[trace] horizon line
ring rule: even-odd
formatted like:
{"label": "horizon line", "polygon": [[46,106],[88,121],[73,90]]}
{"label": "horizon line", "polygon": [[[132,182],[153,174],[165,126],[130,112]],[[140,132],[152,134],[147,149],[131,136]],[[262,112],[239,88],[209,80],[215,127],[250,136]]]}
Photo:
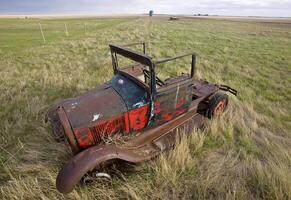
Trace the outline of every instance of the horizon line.
{"label": "horizon line", "polygon": [[[131,16],[148,15],[148,13],[88,13],[90,14],[82,13],[49,13],[39,12],[41,13],[33,12],[0,12],[0,16],[15,17],[21,17],[26,16],[30,17],[39,16],[39,17],[44,16],[44,17],[49,16],[57,16],[55,17],[62,16],[73,16],[71,17],[78,16]],[[157,13],[153,15],[163,15],[180,16],[184,16],[203,17],[246,17],[271,18],[291,18],[291,16],[273,16],[253,15],[227,15],[219,14],[199,13],[194,13],[190,14],[184,13],[184,14],[164,13]],[[201,14],[201,16],[198,16],[198,14]]]}

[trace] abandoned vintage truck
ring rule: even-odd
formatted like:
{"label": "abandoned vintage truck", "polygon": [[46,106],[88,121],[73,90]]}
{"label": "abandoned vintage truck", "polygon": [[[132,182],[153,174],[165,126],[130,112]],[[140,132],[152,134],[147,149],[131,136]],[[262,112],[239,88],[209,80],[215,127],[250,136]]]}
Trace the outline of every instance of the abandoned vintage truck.
{"label": "abandoned vintage truck", "polygon": [[[236,90],[224,85],[211,84],[204,80],[196,80],[195,75],[195,64],[196,58],[194,53],[179,56],[155,61],[146,54],[145,43],[136,43],[122,46],[110,45],[114,75],[111,80],[75,98],[71,98],[63,101],[49,109],[46,118],[52,125],[54,134],[59,141],[67,141],[74,155],[62,169],[57,176],[56,185],[58,190],[63,193],[69,193],[84,175],[106,162],[114,160],[121,160],[132,163],[138,163],[153,158],[165,150],[172,148],[180,134],[179,127],[183,126],[188,128],[199,127],[209,118],[222,112],[228,104],[228,96],[219,90],[228,91],[236,96]],[[162,80],[156,74],[156,68],[159,64],[182,58],[187,56],[192,56],[190,73]],[[125,137],[123,142],[104,143],[104,138],[117,134]],[[122,68],[118,66],[120,56],[136,63]],[[144,52],[138,52],[128,48],[129,46],[142,44]]]}

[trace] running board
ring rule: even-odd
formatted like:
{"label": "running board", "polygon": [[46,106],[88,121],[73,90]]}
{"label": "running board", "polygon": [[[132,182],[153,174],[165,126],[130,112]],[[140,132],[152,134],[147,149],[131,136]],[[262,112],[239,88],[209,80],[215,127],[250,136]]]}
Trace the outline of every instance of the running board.
{"label": "running board", "polygon": [[[194,127],[195,128],[201,127],[207,119],[203,115],[197,114],[196,110],[192,110],[162,125],[149,129],[146,131],[141,133],[129,141],[124,145],[119,145],[115,144],[96,146],[91,147],[81,152],[70,159],[66,165],[62,168],[57,177],[56,186],[59,192],[64,193],[69,193],[74,189],[75,185],[79,183],[82,177],[88,172],[99,166],[100,164],[110,160],[118,159],[133,163],[139,163],[151,159],[155,157],[165,150],[173,147],[178,137],[183,133],[191,133]],[[184,132],[180,130],[184,128]]]}

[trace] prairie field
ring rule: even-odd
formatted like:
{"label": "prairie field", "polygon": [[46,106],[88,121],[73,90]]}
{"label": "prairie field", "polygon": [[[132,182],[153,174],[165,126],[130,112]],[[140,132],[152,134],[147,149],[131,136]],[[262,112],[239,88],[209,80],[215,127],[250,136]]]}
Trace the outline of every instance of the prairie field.
{"label": "prairie field", "polygon": [[[110,17],[97,18],[56,18],[0,19],[0,199],[287,199],[291,199],[291,20],[279,21],[249,20],[239,19],[235,20],[199,18],[182,18],[176,21],[171,21],[166,17]],[[195,130],[187,137],[182,138],[172,151],[165,152],[156,159],[134,166],[129,166],[130,171],[122,170],[110,181],[97,179],[86,185],[79,185],[72,193],[65,195],[58,193],[55,187],[55,179],[59,170],[71,156],[69,148],[64,144],[58,143],[53,139],[50,126],[44,122],[44,116],[48,108],[58,101],[62,99],[76,96],[110,79],[113,75],[108,44],[112,43],[121,44],[131,43],[137,41],[146,41],[148,52],[153,58],[163,58],[195,50],[197,57],[197,77],[215,83],[228,85],[238,90],[240,94],[236,97],[230,95],[230,105],[221,117],[209,121],[203,130]],[[164,67],[160,69],[161,76],[168,74],[176,74],[187,68],[190,62],[186,59],[179,62],[173,62],[171,67]],[[44,42],[40,29],[40,24],[44,35]]]}

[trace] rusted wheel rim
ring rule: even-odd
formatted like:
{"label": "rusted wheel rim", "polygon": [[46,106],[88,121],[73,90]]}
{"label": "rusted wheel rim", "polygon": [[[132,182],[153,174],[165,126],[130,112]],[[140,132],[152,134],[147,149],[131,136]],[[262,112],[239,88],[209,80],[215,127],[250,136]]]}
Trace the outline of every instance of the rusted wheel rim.
{"label": "rusted wheel rim", "polygon": [[226,99],[222,100],[218,103],[214,109],[214,115],[218,115],[222,113],[226,106],[226,100],[224,100]]}

